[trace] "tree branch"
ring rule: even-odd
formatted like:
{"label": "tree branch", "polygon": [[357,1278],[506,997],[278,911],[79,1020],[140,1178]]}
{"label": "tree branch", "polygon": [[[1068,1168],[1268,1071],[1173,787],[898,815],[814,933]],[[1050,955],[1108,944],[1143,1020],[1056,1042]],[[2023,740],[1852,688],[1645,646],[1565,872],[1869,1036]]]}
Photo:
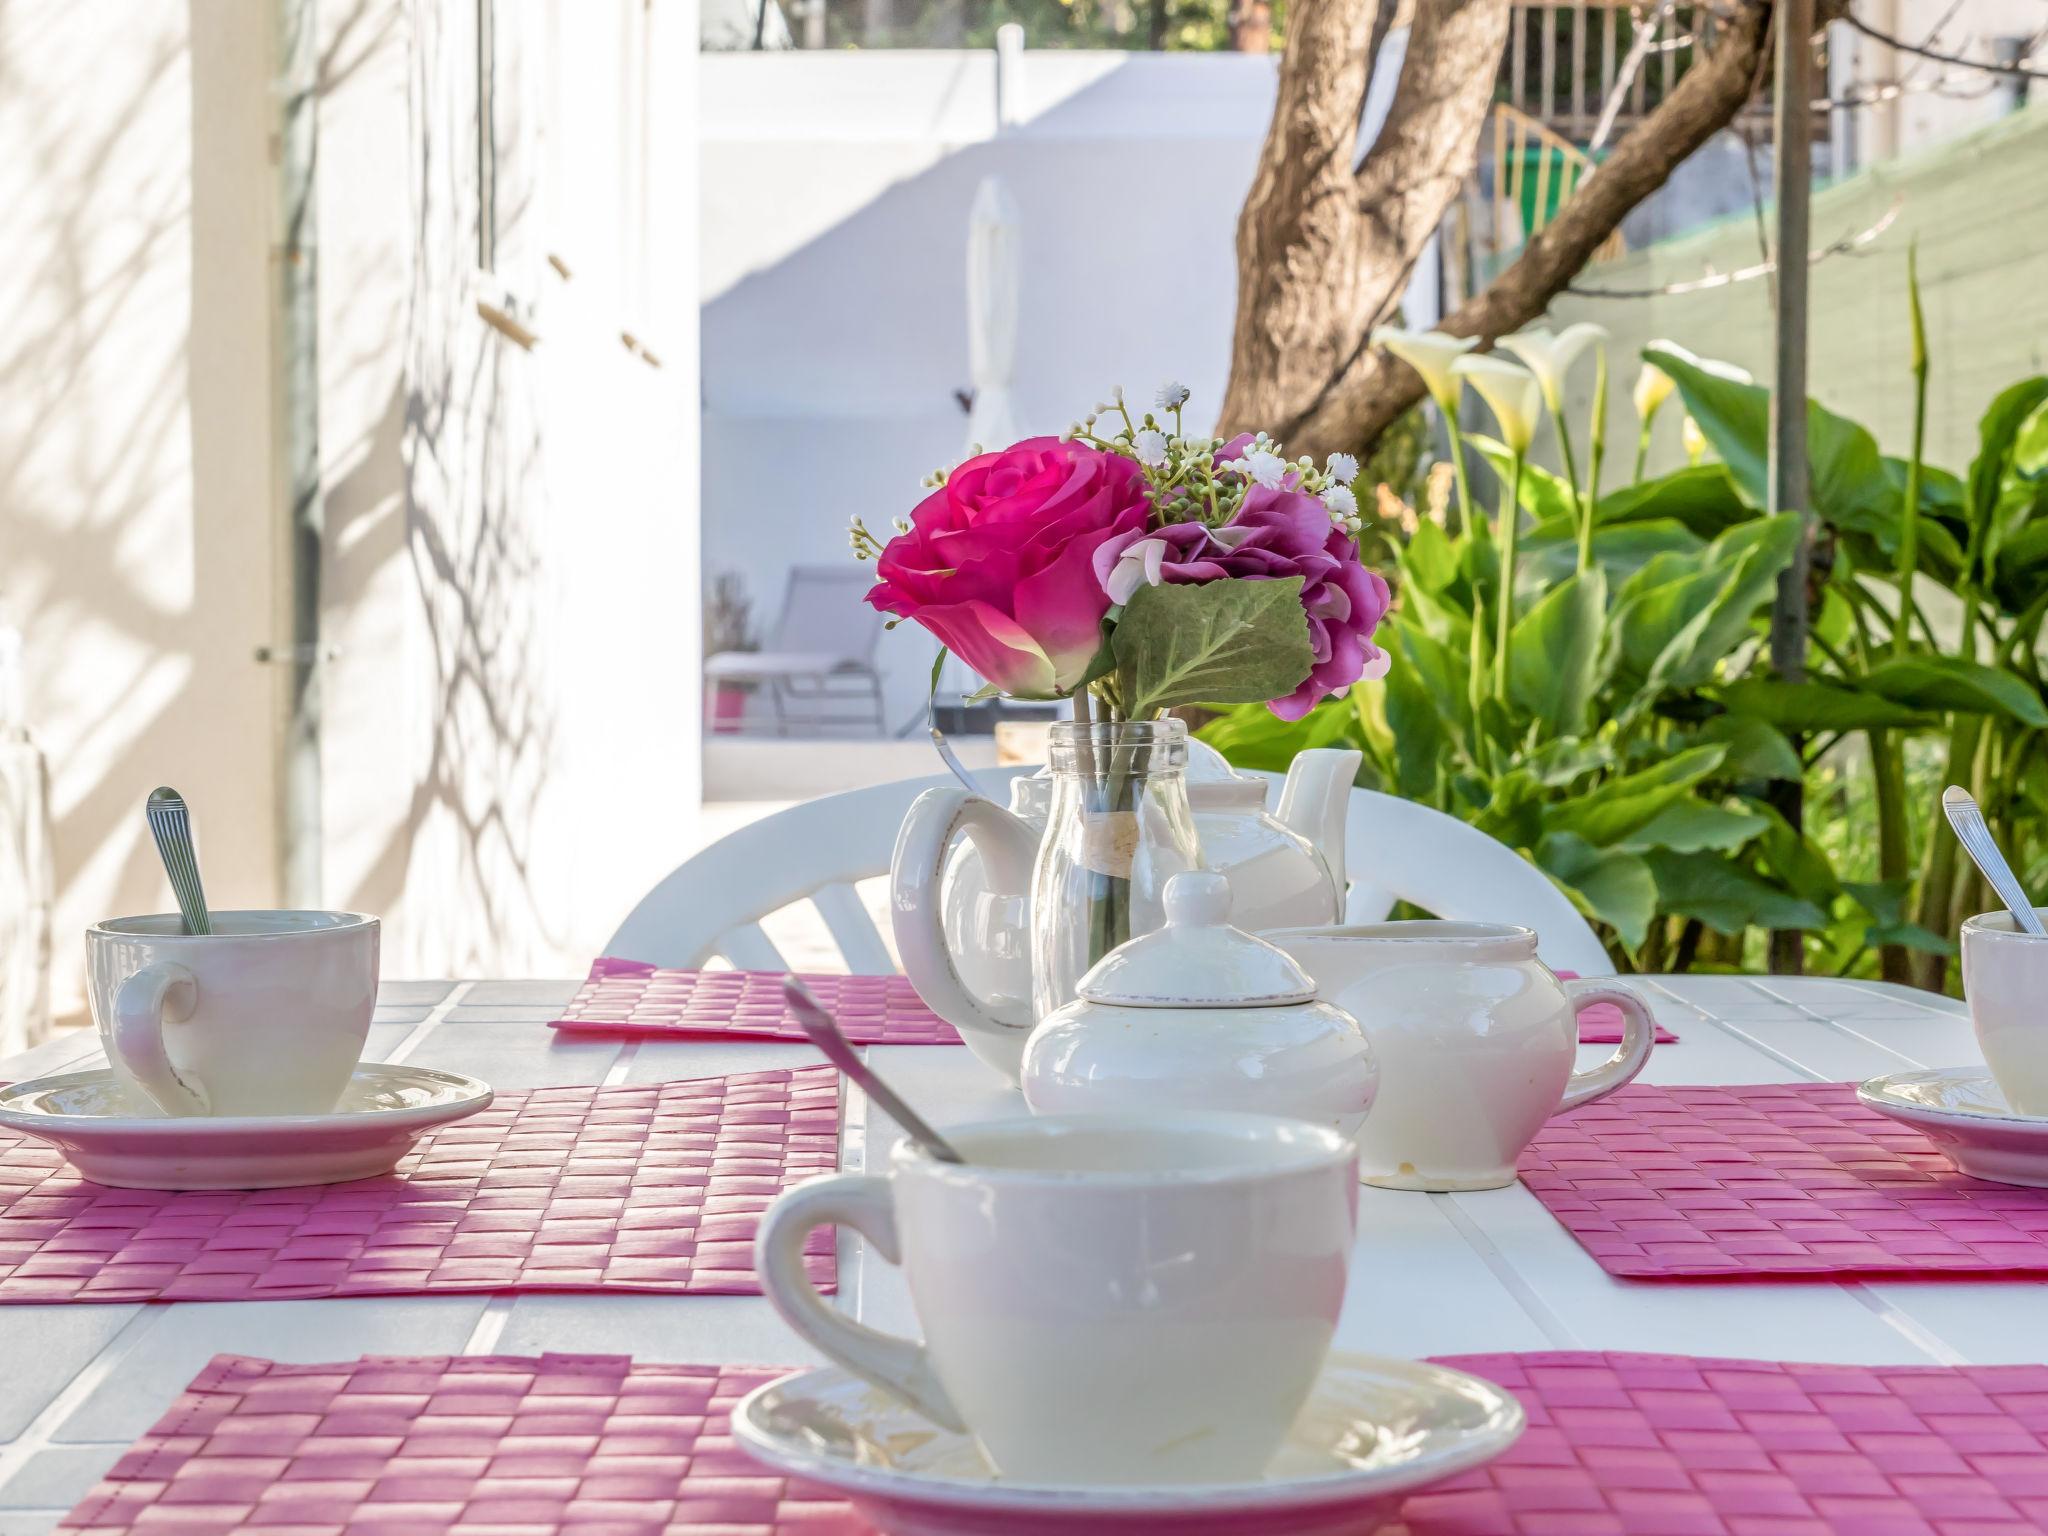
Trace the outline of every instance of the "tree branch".
{"label": "tree branch", "polygon": [[1882,31],[1863,21],[1845,8],[1838,19],[1853,30],[1892,49],[1943,64],[2004,76],[2015,76],[2048,81],[2048,71],[2028,68],[2016,62],[2010,66],[1993,60],[1977,60],[1936,50],[1924,45],[1916,45]]}
{"label": "tree branch", "polygon": [[[1649,288],[1589,288],[1571,284],[1564,290],[1576,297],[1604,299],[1644,299],[1690,294],[1768,276],[1778,270],[1775,258],[1724,273],[1709,273],[1701,277]],[[1841,237],[1827,247],[1810,252],[1808,258],[1810,266],[1836,255],[1851,254],[1879,238],[1896,220],[1902,209],[1903,201],[1896,198],[1884,214],[1873,224],[1858,232]]]}
{"label": "tree branch", "polygon": [[[1674,168],[1734,120],[1749,99],[1767,62],[1772,6],[1765,0],[1735,0],[1716,29],[1715,46],[1681,77],[1669,94],[1627,135],[1501,275],[1442,322],[1441,329],[1455,335],[1477,336],[1487,343],[1538,318],[1632,210],[1667,181]],[[1328,393],[1321,409],[1294,436],[1356,445],[1371,442],[1423,395],[1421,382],[1407,366],[1372,350],[1360,355]],[[1823,0],[1821,20],[1834,19],[1844,7],[1841,0]]]}
{"label": "tree branch", "polygon": [[1299,452],[1355,447],[1302,430],[1365,350],[1371,327],[1395,304],[1415,260],[1461,187],[1492,90],[1508,22],[1509,0],[1417,0],[1404,63],[1388,115],[1362,164],[1357,163],[1357,133],[1372,61],[1394,10],[1393,0],[1318,0],[1292,10],[1274,119],[1238,229],[1239,286],[1231,378],[1220,413],[1224,431],[1261,426]]}

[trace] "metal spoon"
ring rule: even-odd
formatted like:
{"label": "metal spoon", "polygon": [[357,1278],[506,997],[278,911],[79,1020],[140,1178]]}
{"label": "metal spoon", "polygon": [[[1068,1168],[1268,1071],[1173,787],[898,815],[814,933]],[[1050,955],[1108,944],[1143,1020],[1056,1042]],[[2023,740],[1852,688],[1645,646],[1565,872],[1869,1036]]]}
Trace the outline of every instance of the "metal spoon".
{"label": "metal spoon", "polygon": [[171,884],[187,934],[211,935],[212,929],[201,882],[186,803],[174,789],[160,786],[148,796],[145,815]]}
{"label": "metal spoon", "polygon": [[1943,792],[1942,803],[1945,814],[1959,841],[2011,912],[2020,928],[2033,936],[2048,937],[2048,932],[1995,840],[1977,803],[1966,790],[1952,785]]}
{"label": "metal spoon", "polygon": [[783,993],[809,1039],[841,1072],[860,1087],[934,1160],[963,1165],[967,1160],[862,1061],[838,1025],[803,982],[794,976],[784,977]]}

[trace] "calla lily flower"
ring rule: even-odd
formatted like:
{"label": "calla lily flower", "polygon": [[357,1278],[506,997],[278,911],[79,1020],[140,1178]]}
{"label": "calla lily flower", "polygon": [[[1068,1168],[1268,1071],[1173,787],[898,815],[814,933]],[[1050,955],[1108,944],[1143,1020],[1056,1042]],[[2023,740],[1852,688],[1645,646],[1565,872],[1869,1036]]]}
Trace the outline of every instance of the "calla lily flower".
{"label": "calla lily flower", "polygon": [[1644,362],[1633,389],[1633,405],[1639,421],[1646,429],[1660,408],[1675,390],[1674,380],[1653,364]]}
{"label": "calla lily flower", "polygon": [[1517,455],[1526,454],[1534,437],[1543,406],[1541,384],[1535,373],[1493,355],[1471,355],[1458,358],[1451,366],[1452,374],[1471,384],[1494,412],[1503,442]]}
{"label": "calla lily flower", "polygon": [[1407,363],[1420,375],[1430,396],[1447,415],[1455,416],[1459,401],[1459,385],[1454,373],[1455,362],[1478,345],[1476,338],[1451,336],[1439,331],[1414,332],[1391,327],[1381,327],[1372,332],[1372,342]]}
{"label": "calla lily flower", "polygon": [[1696,466],[1702,462],[1709,445],[1706,436],[1695,419],[1689,413],[1683,420],[1681,436],[1684,448],[1690,463]]}
{"label": "calla lily flower", "polygon": [[1609,333],[1604,327],[1590,322],[1580,322],[1555,335],[1545,329],[1535,329],[1500,338],[1497,345],[1518,357],[1538,380],[1544,401],[1555,415],[1562,412],[1565,379],[1573,365],[1589,346],[1607,341]]}

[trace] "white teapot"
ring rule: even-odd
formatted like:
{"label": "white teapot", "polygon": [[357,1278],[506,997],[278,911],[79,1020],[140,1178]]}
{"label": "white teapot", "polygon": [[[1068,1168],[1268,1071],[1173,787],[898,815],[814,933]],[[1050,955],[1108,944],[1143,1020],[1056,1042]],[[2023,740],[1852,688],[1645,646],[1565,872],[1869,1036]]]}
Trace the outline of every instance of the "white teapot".
{"label": "white teapot", "polygon": [[1355,1017],[1316,998],[1316,983],[1282,950],[1229,924],[1231,893],[1226,877],[1209,871],[1186,871],[1167,880],[1164,893],[1166,926],[1114,948],[1080,980],[1078,999],[1046,1017],[1030,1032],[1020,1068],[1023,1094],[1033,1113],[1143,1113],[1169,1109],[1249,1112],[1306,1120],[1356,1139],[1372,1107],[1379,1076],[1370,1045]]}
{"label": "white teapot", "polygon": [[[1033,1025],[1030,931],[1030,884],[1051,805],[1052,778],[1043,771],[1011,780],[1010,809],[952,786],[927,790],[914,802],[899,835],[892,862],[891,919],[901,964],[926,1005],[955,1026],[979,1058],[1015,1083],[1024,1043]],[[1342,922],[1346,886],[1345,825],[1358,751],[1313,748],[1295,756],[1274,813],[1265,811],[1266,780],[1234,772],[1218,752],[1199,740],[1187,743],[1186,791],[1205,868],[1226,875],[1237,924],[1248,930]]]}

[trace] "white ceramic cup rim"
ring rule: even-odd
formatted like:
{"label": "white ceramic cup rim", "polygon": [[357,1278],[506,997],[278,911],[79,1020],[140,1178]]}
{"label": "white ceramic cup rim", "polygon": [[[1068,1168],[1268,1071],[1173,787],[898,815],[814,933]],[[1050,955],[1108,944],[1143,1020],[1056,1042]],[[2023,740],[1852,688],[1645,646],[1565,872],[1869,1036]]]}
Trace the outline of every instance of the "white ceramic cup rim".
{"label": "white ceramic cup rim", "polygon": [[1449,947],[1459,952],[1461,958],[1474,960],[1499,957],[1529,958],[1535,956],[1538,934],[1527,926],[1444,919],[1415,919],[1351,925],[1327,925],[1263,930],[1258,936],[1273,944],[1312,943],[1368,944],[1391,947],[1412,946]]}
{"label": "white ceramic cup rim", "polygon": [[[2019,928],[2012,914],[2003,909],[1997,911],[1978,914],[1965,919],[1961,926],[1965,934],[1972,934],[1996,941],[2015,940],[2025,943],[2041,943],[2042,939]],[[2048,908],[2036,908],[2037,912],[2048,922]]]}
{"label": "white ceramic cup rim", "polygon": [[1050,1115],[982,1121],[941,1130],[957,1146],[987,1133],[1013,1140],[1048,1139],[1063,1133],[1099,1130],[1205,1132],[1256,1145],[1269,1154],[1277,1147],[1298,1154],[1217,1168],[1136,1170],[1071,1170],[941,1162],[907,1137],[892,1150],[892,1172],[979,1187],[1043,1187],[1104,1191],[1174,1187],[1219,1187],[1263,1182],[1341,1166],[1356,1158],[1356,1145],[1330,1127],[1291,1118],[1233,1111],[1163,1111],[1144,1114],[1111,1113]]}
{"label": "white ceramic cup rim", "polygon": [[177,913],[160,913],[104,919],[87,929],[89,938],[141,940],[154,944],[203,945],[231,942],[281,942],[354,933],[377,926],[379,919],[367,914],[325,909],[233,909],[209,911],[215,921],[239,919],[300,919],[299,923],[201,935],[183,932],[183,917]]}

